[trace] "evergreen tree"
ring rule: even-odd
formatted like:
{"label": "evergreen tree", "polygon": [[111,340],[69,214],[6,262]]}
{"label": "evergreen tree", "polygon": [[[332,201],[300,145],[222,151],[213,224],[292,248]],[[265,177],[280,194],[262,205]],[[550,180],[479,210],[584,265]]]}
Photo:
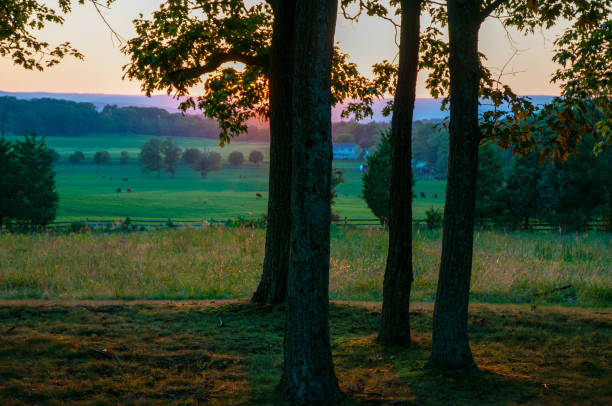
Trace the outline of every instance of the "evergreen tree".
{"label": "evergreen tree", "polygon": [[23,140],[16,142],[14,147],[15,153],[16,172],[19,178],[20,197],[19,202],[19,212],[16,217],[29,228],[38,228],[46,225],[55,219],[59,197],[56,190],[55,179],[55,173],[53,165],[53,156],[50,149],[45,146],[44,138],[37,138],[35,134],[27,135]]}
{"label": "evergreen tree", "polygon": [[7,140],[3,135],[0,138],[0,232],[4,225],[9,223],[11,219],[15,217],[17,205],[18,191],[15,155],[12,143]]}

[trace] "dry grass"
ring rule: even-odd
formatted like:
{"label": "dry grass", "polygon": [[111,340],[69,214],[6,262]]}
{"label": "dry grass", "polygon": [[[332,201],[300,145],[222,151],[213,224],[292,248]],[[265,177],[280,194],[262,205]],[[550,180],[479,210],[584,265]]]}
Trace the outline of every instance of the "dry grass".
{"label": "dry grass", "polygon": [[[133,404],[144,405],[173,404],[179,405],[283,404],[275,388],[280,378],[283,320],[282,309],[244,303],[158,302],[73,302],[69,304],[58,302],[0,303],[0,403],[8,405],[34,404],[81,405]],[[574,308],[533,307],[522,305],[475,305],[470,308],[470,333],[473,351],[481,370],[471,373],[453,373],[424,369],[431,343],[432,304],[417,304],[411,309],[414,344],[407,348],[383,348],[374,343],[380,305],[371,303],[355,305],[338,303],[331,306],[331,330],[336,371],[348,405],[359,404],[450,405],[513,404],[552,405],[566,404],[609,405],[612,401],[610,381],[612,360],[612,313]],[[226,327],[218,327],[220,317]]]}
{"label": "dry grass", "polygon": [[[254,290],[259,280],[263,260],[264,230],[210,228],[203,230],[173,230],[132,234],[0,235],[0,299],[212,299],[248,297]],[[479,302],[520,303],[560,303],[569,305],[610,306],[612,298],[612,234],[551,234],[505,233],[489,231],[476,233],[472,282],[472,300]],[[381,296],[388,235],[380,229],[337,229],[332,231],[332,253],[330,279],[330,294],[333,299],[379,301]],[[414,237],[414,276],[413,299],[419,301],[431,301],[435,293],[441,244],[439,231],[428,232],[418,231]],[[572,288],[555,290],[568,285]]]}

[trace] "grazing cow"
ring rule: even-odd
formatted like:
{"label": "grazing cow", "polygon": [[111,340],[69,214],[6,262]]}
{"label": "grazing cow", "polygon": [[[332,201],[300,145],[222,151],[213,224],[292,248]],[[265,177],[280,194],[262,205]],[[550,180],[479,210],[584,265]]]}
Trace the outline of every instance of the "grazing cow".
{"label": "grazing cow", "polygon": [[426,198],[426,195],[422,192],[420,192],[420,197],[422,198]]}
{"label": "grazing cow", "polygon": [[129,193],[131,193],[131,188],[127,188],[126,191]]}
{"label": "grazing cow", "polygon": [[125,181],[128,181],[128,178],[124,178],[121,180]]}
{"label": "grazing cow", "polygon": [[429,198],[430,197],[432,200],[434,198],[433,194],[430,194]]}
{"label": "grazing cow", "polygon": [[113,177],[109,177],[110,180],[114,180],[114,178]]}
{"label": "grazing cow", "polygon": [[121,188],[117,188],[116,191],[116,193],[119,193],[123,190]]}
{"label": "grazing cow", "polygon": [[359,194],[356,196],[359,198],[361,198],[361,195]]}
{"label": "grazing cow", "polygon": [[256,197],[259,198],[263,198],[262,194],[260,193],[256,193]]}
{"label": "grazing cow", "polygon": [[100,178],[105,179],[106,179],[106,176],[103,176]]}
{"label": "grazing cow", "polygon": [[437,199],[438,197],[437,192],[435,195],[434,193],[434,198]]}

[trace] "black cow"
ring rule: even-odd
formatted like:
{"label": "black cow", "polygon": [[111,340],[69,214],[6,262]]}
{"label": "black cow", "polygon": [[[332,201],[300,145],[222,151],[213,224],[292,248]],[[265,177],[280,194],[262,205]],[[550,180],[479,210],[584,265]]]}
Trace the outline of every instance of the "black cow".
{"label": "black cow", "polygon": [[426,198],[426,195],[422,192],[420,192],[420,197],[422,198]]}
{"label": "black cow", "polygon": [[119,193],[123,190],[121,188],[117,188],[116,191],[118,193]]}
{"label": "black cow", "polygon": [[256,193],[256,197],[259,198],[263,198],[262,194],[260,193]]}

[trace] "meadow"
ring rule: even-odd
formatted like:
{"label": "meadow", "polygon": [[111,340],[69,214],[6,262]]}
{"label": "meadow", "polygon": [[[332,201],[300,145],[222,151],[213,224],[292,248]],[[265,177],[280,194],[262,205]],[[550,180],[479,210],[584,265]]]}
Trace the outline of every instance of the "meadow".
{"label": "meadow", "polygon": [[[60,197],[57,221],[96,219],[122,219],[127,217],[153,219],[226,219],[240,216],[257,217],[267,212],[268,166],[266,162],[259,167],[246,162],[242,167],[234,168],[224,162],[222,170],[209,173],[205,180],[199,174],[182,164],[173,178],[164,172],[158,180],[157,173],[143,173],[137,159],[140,148],[150,137],[132,134],[94,134],[81,137],[47,137],[46,144],[60,154],[60,159],[56,164],[56,185]],[[373,215],[361,197],[362,185],[359,161],[334,161],[334,166],[345,171],[343,184],[337,186],[338,196],[334,210],[340,217],[374,219]],[[233,141],[221,148],[216,140],[184,138],[175,138],[181,149],[196,148],[219,152],[225,160],[231,151],[242,151],[246,160],[251,150],[260,150],[264,155],[265,162],[269,159],[269,145],[264,143],[252,143]],[[415,218],[423,219],[429,207],[443,207],[445,181],[417,181],[415,189],[418,196],[414,203]],[[103,150],[108,151],[112,157],[109,163],[97,165],[92,162],[94,152]],[[81,164],[70,164],[67,157],[75,151],[82,151],[87,159]],[[128,151],[131,160],[124,166],[119,163],[120,151]],[[419,196],[421,192],[427,195],[425,199]],[[262,194],[263,198],[257,198],[256,193]],[[126,193],[128,187],[132,192]]]}
{"label": "meadow", "polygon": [[[0,299],[149,299],[182,300],[246,298],[252,294],[258,283],[263,261],[265,229],[210,227],[201,230],[189,229],[129,233],[37,234],[31,235],[5,234],[0,237]],[[612,299],[612,235],[595,233],[573,234],[477,231],[475,237],[471,298],[474,302],[505,303],[560,304],[574,306],[611,306]],[[330,281],[330,297],[335,300],[360,301],[380,301],[388,240],[388,233],[379,228],[356,228],[337,226],[332,229]],[[432,301],[435,294],[441,246],[441,231],[416,230],[414,236],[414,279],[412,297],[415,301]]]}

